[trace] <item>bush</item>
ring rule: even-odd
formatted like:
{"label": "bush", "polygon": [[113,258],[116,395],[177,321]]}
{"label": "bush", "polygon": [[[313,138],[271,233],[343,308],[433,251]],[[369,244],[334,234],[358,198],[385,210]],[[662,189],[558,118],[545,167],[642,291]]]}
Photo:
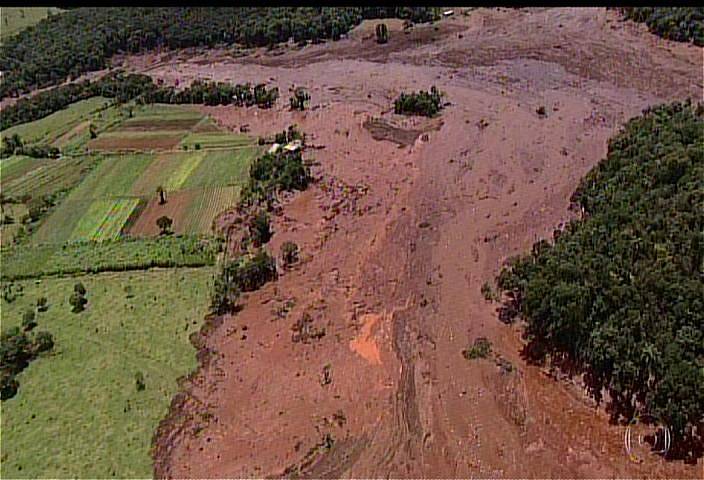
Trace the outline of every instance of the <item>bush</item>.
{"label": "bush", "polygon": [[293,95],[290,99],[290,106],[291,110],[298,110],[302,111],[306,108],[306,104],[310,101],[310,96],[307,92],[303,87],[297,87],[294,91]]}
{"label": "bush", "polygon": [[143,374],[139,371],[138,370],[135,374],[135,381],[136,389],[139,393],[139,391],[144,391],[146,387]]}
{"label": "bush", "polygon": [[258,211],[257,213],[250,217],[248,228],[250,239],[254,247],[259,247],[269,241],[273,234],[271,230],[269,217],[265,211]]}
{"label": "bush", "polygon": [[45,331],[42,331],[37,333],[33,343],[33,347],[36,354],[37,354],[51,350],[54,346],[54,342],[53,337],[50,333]]}
{"label": "bush", "polygon": [[86,298],[79,293],[75,292],[69,297],[69,304],[71,305],[73,313],[79,313],[85,310],[85,306],[88,302]]}
{"label": "bush", "polygon": [[36,320],[36,313],[32,310],[28,310],[23,314],[22,323],[23,330],[27,332],[32,330],[37,325]]}
{"label": "bush", "polygon": [[394,110],[396,114],[415,115],[419,115],[431,117],[437,114],[443,107],[441,101],[442,94],[438,91],[436,87],[432,86],[429,92],[423,91],[409,94],[401,93],[394,103]]}
{"label": "bush", "polygon": [[74,286],[74,292],[80,295],[85,295],[87,292],[85,287],[81,282],[77,282]]}
{"label": "bush", "polygon": [[296,243],[289,241],[285,241],[281,246],[280,254],[284,267],[288,267],[296,263],[299,259],[299,249]]}
{"label": "bush", "polygon": [[36,303],[38,312],[44,312],[48,310],[48,299],[45,297],[39,297]]}
{"label": "bush", "polygon": [[277,279],[275,260],[266,251],[261,250],[253,255],[242,256],[225,264],[215,282],[211,304],[211,312],[215,314],[223,314],[233,310],[240,292],[246,292],[255,291],[268,282]]}
{"label": "bush", "polygon": [[491,343],[487,338],[483,337],[477,337],[472,346],[462,351],[463,356],[468,360],[480,358],[488,358],[492,351],[492,347]]}

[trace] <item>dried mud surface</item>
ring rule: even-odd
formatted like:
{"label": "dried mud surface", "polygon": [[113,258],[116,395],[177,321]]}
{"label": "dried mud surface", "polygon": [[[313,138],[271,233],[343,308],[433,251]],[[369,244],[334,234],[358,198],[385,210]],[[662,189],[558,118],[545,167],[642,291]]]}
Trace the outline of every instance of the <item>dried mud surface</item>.
{"label": "dried mud surface", "polygon": [[[623,427],[608,424],[608,417],[569,382],[556,380],[520,359],[520,327],[501,324],[494,305],[483,298],[479,287],[496,275],[507,257],[527,251],[535,240],[551,237],[553,229],[570,218],[569,198],[582,176],[605,155],[608,140],[628,118],[659,102],[702,95],[702,48],[661,40],[605,9],[569,9],[479,10],[404,34],[392,29],[390,44],[378,47],[369,36],[369,23],[340,42],[279,53],[258,52],[237,59],[224,50],[160,60],[147,56],[128,58],[127,65],[170,83],[186,83],[196,77],[255,82],[266,80],[279,87],[285,100],[292,84],[308,87],[313,100],[308,112],[289,112],[283,100],[273,110],[203,107],[220,125],[235,131],[247,123],[253,135],[270,134],[296,122],[309,135],[316,181],[307,192],[290,197],[274,223],[275,234],[268,248],[276,254],[284,241],[293,240],[302,248],[302,261],[278,279],[244,298],[240,312],[210,321],[200,337],[202,367],[188,378],[155,438],[155,474],[159,477],[436,477],[663,477],[702,478],[702,460],[696,467],[652,458],[640,465],[629,462],[623,450]],[[389,108],[400,90],[427,88],[435,83],[450,100],[438,122],[395,116]],[[512,371],[485,360],[467,361],[460,352],[478,336],[488,337]],[[540,105],[548,110],[544,118],[535,113]],[[233,215],[223,215],[223,229]]]}

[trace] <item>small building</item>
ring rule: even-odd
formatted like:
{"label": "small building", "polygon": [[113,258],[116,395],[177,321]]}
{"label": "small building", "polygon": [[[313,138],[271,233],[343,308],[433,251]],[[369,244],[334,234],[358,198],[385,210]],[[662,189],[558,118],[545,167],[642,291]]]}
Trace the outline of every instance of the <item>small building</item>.
{"label": "small building", "polygon": [[268,153],[273,154],[277,152],[280,149],[281,145],[282,144],[276,143],[275,143],[269,148]]}
{"label": "small building", "polygon": [[453,15],[454,14],[454,10],[447,10],[443,12],[443,16],[448,17]]}

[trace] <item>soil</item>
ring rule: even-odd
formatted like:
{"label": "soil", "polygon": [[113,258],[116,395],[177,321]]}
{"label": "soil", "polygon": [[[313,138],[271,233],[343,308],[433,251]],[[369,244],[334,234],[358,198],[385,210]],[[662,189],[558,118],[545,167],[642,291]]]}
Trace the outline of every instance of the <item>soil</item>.
{"label": "soil", "polygon": [[163,216],[167,216],[173,220],[172,231],[177,234],[182,234],[186,233],[185,228],[188,222],[184,215],[189,211],[189,207],[197,193],[195,190],[185,190],[174,192],[167,192],[166,204],[159,204],[159,199],[154,195],[127,233],[140,237],[149,237],[158,236],[161,230],[156,223],[157,219]]}
{"label": "soil", "polygon": [[[261,477],[546,477],[659,477],[702,478],[702,459],[697,466],[653,457],[640,464],[631,463],[623,449],[624,426],[610,425],[603,407],[596,407],[573,382],[556,380],[521,358],[521,326],[499,322],[496,304],[484,299],[480,286],[493,280],[508,257],[524,252],[572,217],[568,202],[579,181],[606,153],[608,140],[623,123],[652,104],[702,95],[702,48],[658,39],[640,25],[620,21],[616,13],[599,8],[478,9],[405,34],[394,29],[387,45],[377,45],[368,34],[369,23],[339,42],[274,53],[260,51],[238,58],[225,51],[171,57],[154,66],[148,56],[126,58],[127,65],[170,83],[186,84],[197,77],[276,84],[284,97],[290,86],[305,86],[313,96],[310,110],[292,113],[283,100],[274,109],[202,107],[219,125],[235,131],[246,122],[254,135],[268,135],[295,123],[307,134],[316,182],[305,192],[289,197],[273,225],[275,234],[267,248],[277,255],[284,240],[296,241],[303,259],[276,281],[243,298],[240,312],[211,320],[198,342],[202,367],[188,378],[155,438],[155,476],[184,478]],[[431,129],[426,120],[393,115],[393,100],[400,92],[433,86],[445,92],[449,103]],[[479,336],[490,339],[495,357],[467,361],[461,352]],[[222,215],[223,229],[234,216]],[[547,115],[535,113],[543,105]]]}
{"label": "soil", "polygon": [[183,135],[165,135],[161,136],[137,137],[99,137],[90,141],[87,145],[88,150],[123,151],[161,150],[168,150],[174,148],[182,139]]}

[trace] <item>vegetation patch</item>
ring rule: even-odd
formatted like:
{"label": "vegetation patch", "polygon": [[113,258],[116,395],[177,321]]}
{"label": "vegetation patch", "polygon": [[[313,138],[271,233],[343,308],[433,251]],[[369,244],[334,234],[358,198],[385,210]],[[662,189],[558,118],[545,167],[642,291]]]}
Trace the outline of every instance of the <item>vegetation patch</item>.
{"label": "vegetation patch", "polygon": [[673,455],[677,448],[685,450],[693,444],[679,440],[702,435],[704,416],[704,254],[704,107],[678,102],[645,110],[642,115],[631,120],[609,143],[608,154],[583,180],[572,198],[584,211],[584,220],[571,222],[552,242],[538,241],[529,255],[515,260],[499,276],[499,285],[513,300],[505,307],[510,313],[519,314],[527,321],[528,355],[537,360],[548,359],[572,371],[586,371],[585,380],[598,402],[606,390],[612,400],[614,418],[631,419],[635,408],[665,421],[675,436]]}
{"label": "vegetation patch", "polygon": [[169,236],[151,239],[123,239],[98,242],[80,242],[64,244],[51,244],[35,246],[29,248],[22,246],[7,247],[2,250],[3,267],[0,273],[2,280],[15,280],[56,275],[143,270],[155,267],[171,268],[185,266],[194,267],[212,265],[221,249],[221,242],[215,239],[186,236]]}
{"label": "vegetation patch", "polygon": [[443,108],[442,99],[442,95],[435,86],[432,86],[429,92],[423,91],[407,94],[402,92],[394,103],[394,110],[396,114],[413,115],[420,115],[429,117],[433,117]]}
{"label": "vegetation patch", "polygon": [[[24,294],[11,303],[3,302],[3,328],[20,327],[24,312],[33,309],[38,298],[47,298],[47,311],[37,314],[38,328],[49,327],[56,345],[52,352],[29,366],[17,378],[21,385],[16,395],[2,403],[2,420],[3,457],[0,474],[5,478],[144,478],[152,476],[152,461],[149,452],[152,435],[178,388],[177,379],[195,368],[197,359],[188,337],[198,330],[207,309],[207,298],[212,279],[212,269],[173,269],[159,271],[106,274],[74,278],[21,282]],[[73,313],[69,300],[75,292],[76,281],[84,285],[89,302],[81,313]],[[141,389],[135,382],[141,376]]]}
{"label": "vegetation patch", "polygon": [[704,46],[704,8],[700,7],[619,7],[618,9],[627,18],[637,22],[645,23],[650,31],[666,39],[685,42],[690,41],[699,47]]}

